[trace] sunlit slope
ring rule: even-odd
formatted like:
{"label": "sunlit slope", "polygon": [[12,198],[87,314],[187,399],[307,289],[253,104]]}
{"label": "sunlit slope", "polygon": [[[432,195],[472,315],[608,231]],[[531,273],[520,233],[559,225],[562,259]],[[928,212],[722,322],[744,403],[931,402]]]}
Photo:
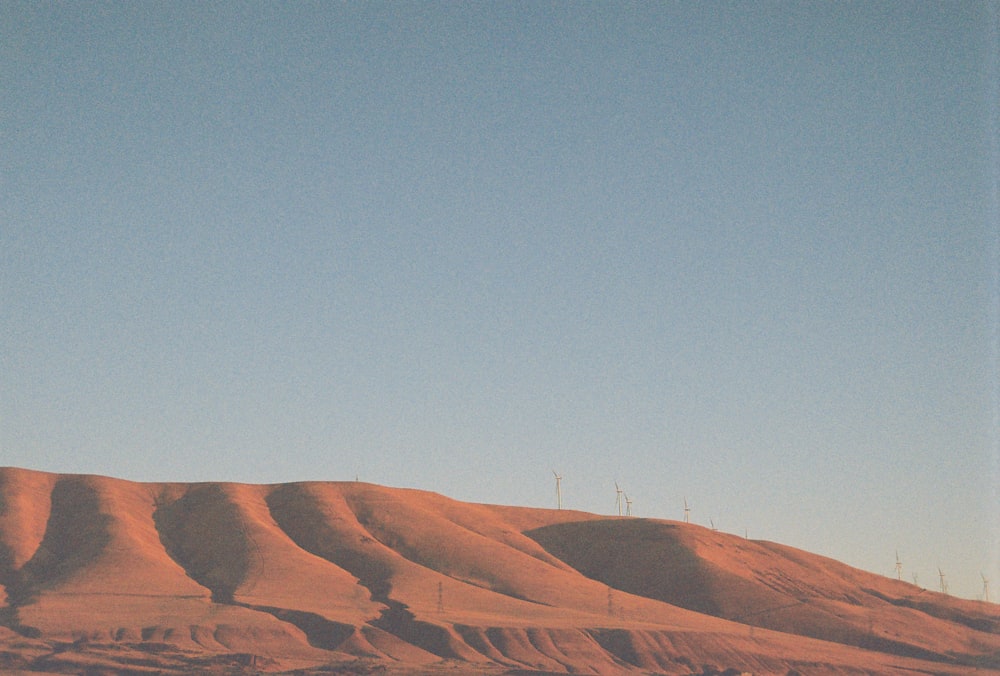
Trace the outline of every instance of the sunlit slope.
{"label": "sunlit slope", "polygon": [[0,612],[0,668],[37,666],[58,656],[70,671],[93,663],[117,670],[147,659],[160,671],[200,668],[214,660],[253,660],[254,669],[306,669],[360,660],[380,667],[434,669],[457,665],[483,672],[511,670],[602,673],[700,673],[706,665],[763,673],[890,673],[916,670],[960,674],[974,666],[994,671],[1000,663],[1000,617],[994,605],[959,600],[858,571],[831,560],[772,543],[754,542],[686,524],[558,511],[461,503],[433,493],[353,482],[252,485],[230,483],[146,484],[93,476],[60,475],[0,467],[0,580],[6,593]]}

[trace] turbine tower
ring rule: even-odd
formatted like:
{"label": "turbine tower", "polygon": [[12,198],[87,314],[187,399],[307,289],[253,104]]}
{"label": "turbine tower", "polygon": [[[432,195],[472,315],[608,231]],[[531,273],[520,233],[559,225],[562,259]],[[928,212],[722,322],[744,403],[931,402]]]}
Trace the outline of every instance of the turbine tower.
{"label": "turbine tower", "polygon": [[615,481],[616,493],[616,505],[618,516],[623,516],[623,498],[622,500],[623,491]]}
{"label": "turbine tower", "polygon": [[632,501],[625,492],[624,497],[626,505],[626,516],[632,516],[632,508],[631,510]]}
{"label": "turbine tower", "polygon": [[684,499],[684,523],[690,523],[690,510],[685,496]]}
{"label": "turbine tower", "polygon": [[561,490],[561,476],[553,469],[553,473],[555,477],[556,485],[557,508],[561,510],[562,509]]}
{"label": "turbine tower", "polygon": [[937,569],[939,570],[940,588],[942,593],[947,594],[948,592],[948,587],[945,575],[940,567]]}
{"label": "turbine tower", "polygon": [[896,559],[895,568],[897,575],[897,579],[901,581],[902,564],[899,558],[898,551],[897,549],[896,554]]}
{"label": "turbine tower", "polygon": [[989,580],[981,572],[981,577],[983,581],[983,600],[988,603],[990,602],[989,589]]}

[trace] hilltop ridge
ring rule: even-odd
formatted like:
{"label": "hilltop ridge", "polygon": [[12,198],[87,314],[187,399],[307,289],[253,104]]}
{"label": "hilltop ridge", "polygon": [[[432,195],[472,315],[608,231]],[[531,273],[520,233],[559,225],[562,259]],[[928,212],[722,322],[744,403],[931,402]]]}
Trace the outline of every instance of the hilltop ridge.
{"label": "hilltop ridge", "polygon": [[690,524],[664,520],[599,516],[583,512],[463,503],[434,493],[355,482],[305,482],[265,485],[230,483],[140,483],[106,477],[0,468],[0,668],[74,673],[87,668],[156,673],[315,670],[490,673],[512,672],[701,674],[729,670],[762,674],[815,673],[1000,673],[1000,606],[946,596],[781,544],[746,539]]}

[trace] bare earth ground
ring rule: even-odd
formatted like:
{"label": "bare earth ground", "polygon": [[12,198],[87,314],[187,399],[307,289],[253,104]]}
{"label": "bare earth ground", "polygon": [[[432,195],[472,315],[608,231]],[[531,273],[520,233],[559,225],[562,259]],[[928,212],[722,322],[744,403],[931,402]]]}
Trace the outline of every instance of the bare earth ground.
{"label": "bare earth ground", "polygon": [[954,598],[851,568],[836,561],[772,542],[754,541],[675,521],[595,516],[587,513],[459,503],[436,494],[354,482],[253,485],[225,483],[145,484],[94,476],[52,474],[0,467],[0,670],[4,673],[253,673],[257,672],[431,674],[579,673],[752,674],[1000,674],[1000,606]]}

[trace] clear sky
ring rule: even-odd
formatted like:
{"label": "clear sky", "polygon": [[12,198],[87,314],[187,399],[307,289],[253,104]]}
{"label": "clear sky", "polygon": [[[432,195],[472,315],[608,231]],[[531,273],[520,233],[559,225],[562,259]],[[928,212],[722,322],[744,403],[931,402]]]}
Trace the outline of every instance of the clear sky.
{"label": "clear sky", "polygon": [[686,496],[694,522],[808,549],[889,576],[898,550],[905,578],[936,589],[940,565],[954,594],[976,598],[986,574],[1000,599],[1000,423],[998,419],[998,9],[992,3],[21,3],[7,0],[0,13],[0,464],[143,480],[280,482],[353,479],[432,490],[467,501],[555,507],[554,468],[561,473],[565,507],[613,512],[617,479],[639,515],[681,519]]}

